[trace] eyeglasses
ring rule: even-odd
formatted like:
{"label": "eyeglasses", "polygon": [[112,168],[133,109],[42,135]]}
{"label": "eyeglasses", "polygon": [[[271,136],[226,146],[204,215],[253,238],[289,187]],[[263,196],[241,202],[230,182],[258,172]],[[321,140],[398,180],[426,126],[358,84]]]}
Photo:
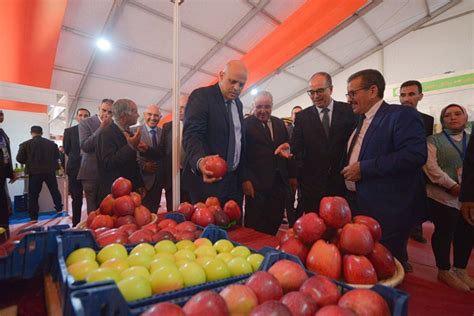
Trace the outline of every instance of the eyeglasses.
{"label": "eyeglasses", "polygon": [[263,109],[268,110],[272,109],[272,105],[270,104],[267,104],[263,105],[255,105],[255,109],[259,109],[259,110]]}
{"label": "eyeglasses", "polygon": [[346,95],[346,97],[350,97],[353,98],[355,96],[358,91],[362,90],[366,90],[369,88],[365,87],[363,87],[352,91],[348,91],[348,93],[344,95]]}
{"label": "eyeglasses", "polygon": [[308,90],[306,91],[309,96],[313,96],[313,95],[317,94],[319,95],[324,93],[326,89],[330,87],[331,86],[326,86],[328,87],[321,88],[314,90]]}

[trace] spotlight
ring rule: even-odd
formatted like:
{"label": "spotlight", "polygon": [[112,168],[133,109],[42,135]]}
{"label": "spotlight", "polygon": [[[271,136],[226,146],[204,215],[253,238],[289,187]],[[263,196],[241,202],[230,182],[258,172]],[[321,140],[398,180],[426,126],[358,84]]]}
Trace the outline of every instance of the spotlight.
{"label": "spotlight", "polygon": [[96,44],[99,49],[103,51],[107,51],[110,50],[111,46],[111,44],[109,40],[103,38],[99,38],[96,43]]}
{"label": "spotlight", "polygon": [[250,95],[256,95],[258,93],[258,89],[257,88],[253,88],[250,93],[252,94]]}

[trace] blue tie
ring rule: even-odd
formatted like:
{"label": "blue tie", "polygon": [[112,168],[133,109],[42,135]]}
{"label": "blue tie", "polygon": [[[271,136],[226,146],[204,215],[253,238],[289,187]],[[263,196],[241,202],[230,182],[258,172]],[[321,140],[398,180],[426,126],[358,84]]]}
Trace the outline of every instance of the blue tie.
{"label": "blue tie", "polygon": [[158,144],[157,145],[156,133],[156,129],[151,129],[150,131],[152,140],[152,144],[155,149],[156,149]]}

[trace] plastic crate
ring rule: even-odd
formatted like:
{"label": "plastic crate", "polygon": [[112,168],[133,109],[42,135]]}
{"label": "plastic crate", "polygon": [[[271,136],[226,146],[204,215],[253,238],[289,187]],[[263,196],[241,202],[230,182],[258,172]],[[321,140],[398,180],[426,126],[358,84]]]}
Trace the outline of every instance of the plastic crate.
{"label": "plastic crate", "polygon": [[[138,315],[149,306],[157,303],[194,295],[199,292],[234,283],[240,280],[247,278],[250,274],[243,275],[205,283],[200,285],[188,287],[177,290],[155,295],[144,299],[127,303],[113,281],[108,281],[89,283],[83,281],[77,282],[68,274],[65,262],[68,255],[76,249],[84,247],[90,247],[98,251],[100,249],[89,231],[88,235],[80,234],[64,234],[58,238],[58,256],[60,268],[60,293],[63,300],[64,312],[65,315]],[[219,229],[214,225],[208,225],[200,236],[207,238],[213,242],[222,239],[228,239],[228,235],[226,231]],[[232,242],[236,246],[240,246],[240,243]],[[253,252],[258,252],[253,249],[248,248]],[[127,246],[128,251],[132,248]]]}

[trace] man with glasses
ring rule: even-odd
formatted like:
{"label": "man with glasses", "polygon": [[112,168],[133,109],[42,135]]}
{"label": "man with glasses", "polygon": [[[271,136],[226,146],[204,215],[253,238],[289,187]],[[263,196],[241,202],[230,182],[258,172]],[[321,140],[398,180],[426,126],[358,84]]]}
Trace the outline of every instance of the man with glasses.
{"label": "man with glasses", "polygon": [[427,158],[427,147],[424,127],[421,117],[413,107],[387,104],[383,101],[385,82],[381,73],[371,68],[354,73],[347,81],[347,98],[354,112],[360,116],[359,122],[347,145],[347,156],[342,173],[345,179],[347,191],[346,195],[352,210],[352,215],[366,215],[375,218],[383,228],[381,241],[404,266],[405,270],[409,270],[407,251],[406,247],[410,230],[413,226],[422,222],[426,217],[426,195],[424,178],[422,168]]}
{"label": "man with glasses", "polygon": [[113,100],[109,99],[103,99],[100,106],[98,108],[99,113],[87,119],[81,121],[78,128],[81,151],[81,163],[77,178],[82,184],[86,199],[88,213],[96,210],[101,202],[97,200],[98,188],[98,174],[99,174],[96,155],[96,143],[99,133],[112,122],[112,108]]}
{"label": "man with glasses", "polygon": [[347,103],[340,102],[333,100],[331,96],[333,89],[331,76],[324,72],[317,72],[310,78],[308,94],[314,106],[309,107],[296,114],[293,132],[290,144],[283,144],[274,152],[284,156],[288,156],[287,152],[288,148],[297,160],[302,162],[301,174],[298,175],[299,185],[298,205],[295,216],[289,218],[290,227],[304,212],[318,212],[321,198],[325,196],[343,195],[344,191],[343,179],[340,174],[341,168],[341,161],[347,141],[356,124],[356,117]]}

